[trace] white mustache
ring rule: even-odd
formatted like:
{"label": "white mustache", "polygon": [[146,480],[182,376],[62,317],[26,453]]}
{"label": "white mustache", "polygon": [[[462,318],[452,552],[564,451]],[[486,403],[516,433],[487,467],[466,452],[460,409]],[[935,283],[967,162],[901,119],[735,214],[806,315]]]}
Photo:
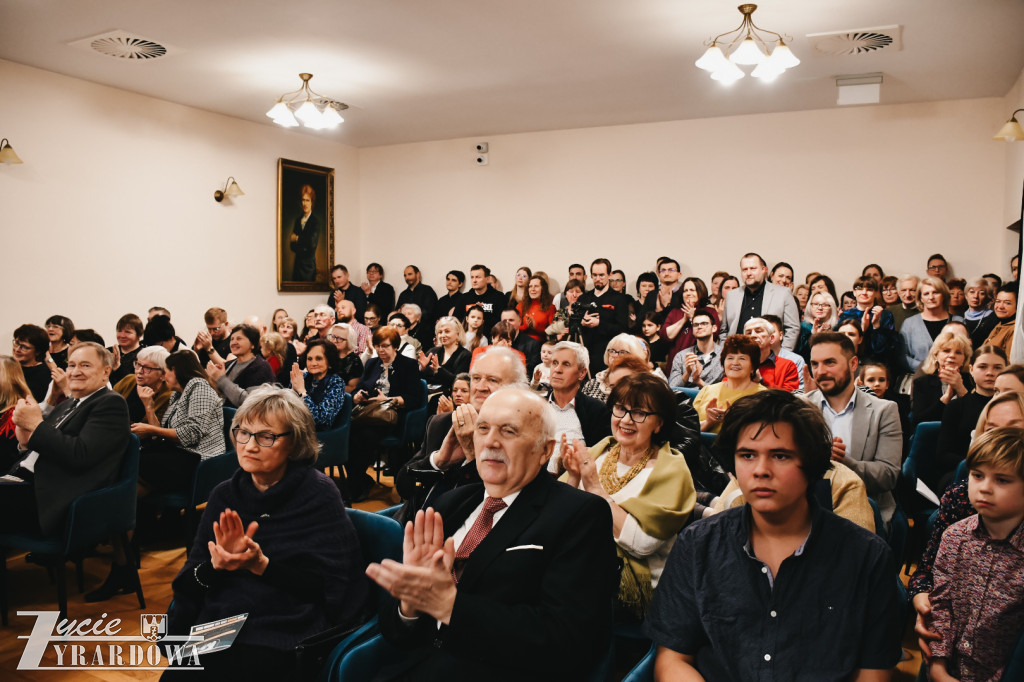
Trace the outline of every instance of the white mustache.
{"label": "white mustache", "polygon": [[509,465],[509,460],[506,454],[500,451],[489,449],[485,449],[475,455],[478,461],[496,461],[502,464]]}

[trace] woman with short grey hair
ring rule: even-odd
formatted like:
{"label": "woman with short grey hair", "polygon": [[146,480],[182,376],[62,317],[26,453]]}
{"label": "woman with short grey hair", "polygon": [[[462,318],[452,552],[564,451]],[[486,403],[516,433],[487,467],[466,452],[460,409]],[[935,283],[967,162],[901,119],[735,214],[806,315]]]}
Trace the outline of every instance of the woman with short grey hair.
{"label": "woman with short grey hair", "polygon": [[334,626],[352,623],[358,618],[367,594],[363,559],[354,528],[334,483],[313,466],[319,449],[313,419],[304,402],[291,390],[268,386],[253,388],[234,416],[231,432],[241,469],[212,491],[189,557],[173,582],[174,600],[169,615],[168,634],[187,634],[192,626],[247,612],[247,620],[230,649],[202,655],[205,679],[296,679],[295,646],[302,640]]}

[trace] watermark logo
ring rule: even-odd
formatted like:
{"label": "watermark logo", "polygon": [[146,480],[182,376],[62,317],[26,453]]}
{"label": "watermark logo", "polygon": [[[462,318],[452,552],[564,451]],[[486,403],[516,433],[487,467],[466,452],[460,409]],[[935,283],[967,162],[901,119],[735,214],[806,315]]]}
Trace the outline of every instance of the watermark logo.
{"label": "watermark logo", "polygon": [[121,635],[121,620],[117,618],[108,621],[106,612],[96,619],[73,620],[61,619],[58,611],[18,611],[19,616],[34,616],[36,621],[29,635],[18,636],[27,641],[17,666],[18,670],[152,670],[161,668],[166,664],[182,669],[202,670],[195,644],[203,637],[167,635],[167,614],[143,614],[140,619],[140,635]]}
{"label": "watermark logo", "polygon": [[140,632],[144,638],[152,642],[158,641],[166,636],[166,628],[167,614],[142,614],[140,618]]}

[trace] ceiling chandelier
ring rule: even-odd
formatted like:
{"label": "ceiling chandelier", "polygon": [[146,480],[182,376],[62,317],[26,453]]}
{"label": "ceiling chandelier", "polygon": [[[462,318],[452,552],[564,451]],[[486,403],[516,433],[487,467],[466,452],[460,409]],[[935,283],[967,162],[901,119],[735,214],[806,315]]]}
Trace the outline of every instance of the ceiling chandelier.
{"label": "ceiling chandelier", "polygon": [[[781,34],[758,27],[752,22],[752,15],[758,6],[754,4],[743,4],[737,7],[743,16],[742,24],[736,29],[719,35],[710,40],[710,45],[701,58],[695,62],[696,66],[711,73],[711,78],[728,86],[746,75],[737,65],[756,65],[751,75],[766,82],[772,81],[785,70],[799,64],[800,60],[796,57],[785,43]],[[736,35],[726,44],[727,36]],[[776,45],[768,54],[771,43]],[[793,37],[786,36],[791,42]]]}
{"label": "ceiling chandelier", "polygon": [[314,129],[334,129],[345,120],[338,112],[348,109],[348,105],[321,95],[310,89],[309,82],[313,76],[308,73],[299,73],[303,83],[298,90],[282,95],[267,114],[276,124],[285,127],[295,127],[300,125]]}

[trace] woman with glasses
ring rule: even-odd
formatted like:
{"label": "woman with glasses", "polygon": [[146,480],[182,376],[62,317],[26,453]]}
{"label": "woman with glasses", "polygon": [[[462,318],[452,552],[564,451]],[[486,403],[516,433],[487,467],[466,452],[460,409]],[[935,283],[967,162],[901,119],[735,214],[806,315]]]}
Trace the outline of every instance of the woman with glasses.
{"label": "woman with glasses", "polygon": [[132,423],[132,431],[143,440],[140,462],[140,495],[152,490],[166,491],[182,489],[190,485],[195,467],[201,460],[226,452],[223,429],[222,399],[192,350],[181,350],[167,356],[165,360],[164,381],[172,392],[167,409],[162,418],[158,420],[155,413],[147,410],[145,421]]}
{"label": "woman with glasses", "polygon": [[895,328],[895,321],[892,313],[878,303],[879,282],[870,275],[864,275],[855,280],[853,289],[856,305],[852,308],[841,313],[837,322],[837,327],[849,321],[860,325],[862,340],[858,355],[862,360],[878,360],[889,364],[897,357],[899,338]]}
{"label": "woman with glasses", "polygon": [[880,289],[882,300],[882,305],[887,307],[896,304],[900,302],[898,287],[898,278],[894,276],[884,276],[880,283]]}
{"label": "woman with glasses", "polygon": [[68,360],[69,345],[75,330],[73,322],[67,317],[60,315],[53,315],[46,320],[45,328],[49,341],[49,355],[56,365],[62,369],[66,369]]}
{"label": "woman with glasses", "polygon": [[[364,412],[375,403],[382,403],[381,407],[402,411],[421,408],[422,394],[418,362],[399,354],[398,349],[401,339],[399,330],[390,326],[383,326],[376,330],[370,340],[377,355],[366,362],[363,374],[352,395],[355,406],[363,405]],[[351,434],[350,460],[346,467],[353,501],[359,501],[368,494],[375,481],[365,471],[376,458],[379,443],[382,438],[395,430],[398,424],[387,424],[380,421],[362,420],[354,413]],[[391,462],[391,467],[397,470],[403,462]]]}
{"label": "woman with glasses", "polygon": [[364,563],[355,530],[333,482],[313,467],[319,447],[311,414],[293,391],[267,386],[253,390],[235,415],[231,429],[240,468],[231,479],[213,489],[186,563],[173,582],[173,607],[169,611],[168,635],[187,635],[192,626],[245,613],[249,615],[230,648],[200,656],[204,671],[181,670],[180,679],[299,679],[294,650],[300,641],[335,626],[355,622],[367,597]]}
{"label": "woman with glasses", "polygon": [[623,565],[616,608],[618,620],[641,621],[677,535],[687,522],[695,504],[696,494],[684,456],[670,445],[669,438],[675,423],[676,399],[664,381],[646,372],[619,378],[610,394],[612,435],[588,449],[577,440],[564,445],[562,459],[566,471],[561,480],[606,499],[612,510],[614,539]]}
{"label": "woman with glasses", "polygon": [[621,333],[612,338],[607,345],[603,358],[606,369],[599,371],[583,386],[582,391],[585,395],[601,401],[606,401],[612,390],[608,380],[609,375],[622,359],[629,355],[636,357],[649,366],[649,352],[648,347],[642,340],[635,336],[627,333]]}
{"label": "woman with glasses", "polygon": [[831,331],[837,323],[838,315],[836,303],[830,294],[824,291],[820,291],[811,295],[805,308],[804,317],[801,323],[801,331],[795,351],[803,357],[809,363],[810,353],[809,339],[812,335],[826,331]]}
{"label": "woman with glasses", "polygon": [[356,350],[358,343],[358,333],[349,323],[337,323],[331,327],[328,333],[327,340],[333,344],[338,354],[338,359],[334,366],[334,372],[342,380],[344,388],[347,392],[354,390],[364,370],[364,364]]}
{"label": "woman with glasses", "polygon": [[132,364],[132,373],[128,374],[113,386],[114,391],[123,396],[128,404],[130,418],[133,423],[146,421],[151,411],[158,424],[166,411],[171,395],[171,390],[164,381],[166,362],[169,352],[161,346],[154,346],[141,349]]}
{"label": "woman with glasses", "polygon": [[46,330],[34,324],[24,324],[14,330],[12,344],[12,355],[21,364],[24,377],[36,402],[41,403],[46,399],[52,376],[50,372],[52,368],[43,362],[48,351],[49,339]]}

